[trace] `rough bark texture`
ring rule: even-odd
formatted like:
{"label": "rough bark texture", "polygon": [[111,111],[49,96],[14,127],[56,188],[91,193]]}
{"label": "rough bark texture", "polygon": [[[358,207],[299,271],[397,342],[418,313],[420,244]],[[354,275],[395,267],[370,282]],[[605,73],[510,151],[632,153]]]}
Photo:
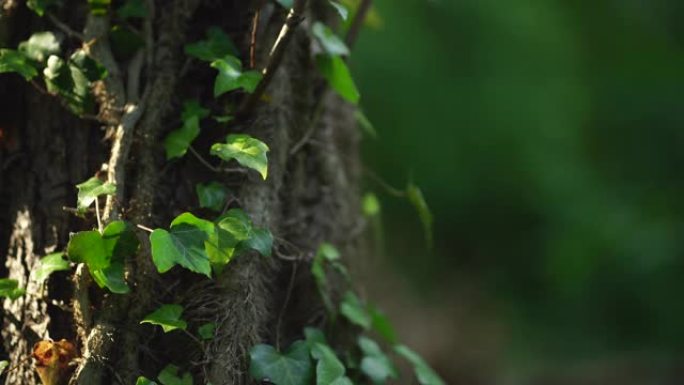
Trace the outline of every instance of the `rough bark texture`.
{"label": "rough bark texture", "polygon": [[[133,384],[139,374],[153,378],[164,365],[171,362],[192,371],[200,383],[209,381],[215,385],[247,383],[248,348],[261,342],[285,346],[300,337],[304,325],[322,326],[326,315],[309,273],[311,260],[321,241],[333,242],[347,255],[354,255],[359,249],[358,140],[352,108],[326,89],[314,68],[312,43],[306,30],[318,7],[314,0],[303,24],[296,31],[266,92],[266,100],[236,125],[205,128],[195,147],[205,155],[210,144],[230,132],[245,132],[269,144],[269,178],[265,181],[252,172],[215,175],[188,155],[181,161],[167,163],[160,143],[168,131],[178,126],[180,102],[194,96],[216,109],[239,102],[243,95],[238,92],[215,101],[211,97],[212,72],[202,63],[186,61],[182,45],[201,38],[208,25],[218,25],[230,33],[242,52],[248,52],[252,17],[257,6],[262,10],[257,37],[257,67],[263,66],[285,18],[285,12],[273,4],[254,1],[177,0],[156,2],[149,36],[154,46],[148,47],[142,79],[147,88],[139,115],[125,132],[113,123],[114,140],[103,140],[106,131],[99,124],[74,117],[51,96],[44,95],[12,75],[0,75],[0,166],[0,254],[9,278],[17,279],[30,294],[14,301],[4,300],[3,350],[16,368],[8,374],[6,384],[38,384],[28,355],[35,340],[47,338],[76,340],[83,357],[71,381],[82,385]],[[118,168],[111,178],[126,187],[107,203],[113,215],[150,227],[166,227],[179,212],[198,209],[193,184],[218,178],[235,192],[234,206],[243,208],[257,225],[268,228],[276,237],[272,259],[249,253],[234,259],[222,274],[211,281],[178,268],[159,276],[151,262],[147,233],[140,231],[141,252],[125,266],[131,295],[112,295],[90,285],[87,273],[80,268],[73,281],[67,273],[55,273],[44,288],[31,281],[30,273],[39,259],[50,252],[64,250],[70,232],[93,228],[93,215],[81,220],[62,208],[75,206],[75,185],[95,174],[105,162]],[[217,337],[202,347],[182,333],[164,335],[138,321],[161,303],[183,303],[191,329],[205,322],[217,322]],[[39,30],[55,28],[17,4],[4,0],[0,20],[0,43],[13,47],[32,31],[10,26],[30,24]],[[115,85],[132,83],[115,79],[100,90],[101,116],[120,118],[133,93]],[[69,3],[56,14],[74,29],[102,37],[82,6],[68,7]],[[125,136],[127,151],[110,153],[112,144],[122,146],[121,136]],[[108,48],[98,53],[102,42],[95,42],[91,54],[106,57]],[[131,62],[114,63],[123,68]]]}

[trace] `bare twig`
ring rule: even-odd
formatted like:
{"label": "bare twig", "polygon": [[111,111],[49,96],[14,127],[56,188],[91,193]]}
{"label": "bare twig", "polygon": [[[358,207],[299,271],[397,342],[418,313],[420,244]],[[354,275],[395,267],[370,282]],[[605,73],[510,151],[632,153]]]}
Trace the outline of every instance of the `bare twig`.
{"label": "bare twig", "polygon": [[212,165],[205,159],[191,146],[189,146],[188,149],[203,165],[209,169],[214,172],[219,172],[220,170]]}
{"label": "bare twig", "polygon": [[99,199],[96,198],[95,201],[95,205],[96,217],[98,226],[98,230],[102,235],[103,231],[103,228],[100,211],[99,204]]}
{"label": "bare twig", "polygon": [[52,13],[48,12],[46,14],[49,20],[59,29],[67,35],[71,37],[76,38],[82,41],[86,40],[85,36],[81,33],[76,31],[71,28],[66,24],[61,21]]}
{"label": "bare twig", "polygon": [[141,229],[147,232],[152,233],[154,230],[149,227],[145,226],[141,224],[137,224],[136,226]]}
{"label": "bare twig", "polygon": [[260,9],[256,9],[253,19],[250,40],[250,68],[256,68],[256,47],[257,33],[260,15]]}
{"label": "bare twig", "polygon": [[365,20],[367,14],[372,4],[372,0],[362,0],[358,8],[346,35],[345,42],[349,49],[351,49],[357,39],[359,33],[362,27]]}
{"label": "bare twig", "polygon": [[295,262],[292,267],[291,274],[285,298],[282,307],[278,316],[276,328],[276,349],[280,351],[280,336],[282,320],[284,316],[286,310],[293,290],[298,264],[299,263]]}
{"label": "bare twig", "polygon": [[281,62],[287,47],[294,36],[294,29],[302,22],[307,0],[295,0],[293,6],[288,15],[282,27],[279,35],[271,50],[268,62],[266,66],[262,71],[263,77],[256,87],[253,93],[249,94],[236,112],[236,116],[240,117],[249,113],[256,105],[263,95]]}
{"label": "bare twig", "polygon": [[324,105],[323,101],[327,94],[327,86],[323,91],[321,97],[317,99],[316,104],[311,121],[309,124],[309,128],[302,138],[296,143],[292,147],[289,154],[291,156],[297,153],[302,147],[308,143],[315,130],[322,115]]}

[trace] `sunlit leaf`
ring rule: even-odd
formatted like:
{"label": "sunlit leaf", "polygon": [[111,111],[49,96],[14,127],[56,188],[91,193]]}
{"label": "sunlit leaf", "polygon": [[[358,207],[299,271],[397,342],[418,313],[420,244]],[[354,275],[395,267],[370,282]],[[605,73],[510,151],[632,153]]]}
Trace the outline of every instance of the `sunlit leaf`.
{"label": "sunlit leaf", "polygon": [[29,39],[20,43],[18,47],[19,51],[23,52],[27,57],[38,62],[45,62],[50,55],[58,54],[60,50],[60,44],[54,33],[48,31],[44,32],[38,32],[31,35]]}
{"label": "sunlit leaf", "polygon": [[214,98],[226,93],[238,89],[242,89],[249,93],[253,92],[262,77],[261,73],[254,71],[242,71],[242,66],[239,59],[231,55],[227,55],[220,59],[214,60],[211,64],[212,67],[218,70],[214,85]]}
{"label": "sunlit leaf", "polygon": [[15,72],[22,76],[26,80],[30,80],[38,75],[38,71],[31,60],[23,53],[18,51],[7,49],[0,49],[0,73],[4,73]]}
{"label": "sunlit leaf", "polygon": [[322,23],[317,21],[312,25],[312,33],[313,35],[321,45],[325,52],[326,52],[330,55],[349,55],[349,50],[344,41],[337,36],[329,27]]}
{"label": "sunlit leaf", "polygon": [[378,215],[380,212],[380,204],[378,199],[376,195],[370,192],[364,195],[362,199],[362,209],[365,216],[372,217]]}
{"label": "sunlit leaf", "polygon": [[0,374],[1,376],[9,365],[9,361],[5,360],[1,360],[3,361],[0,361]]}
{"label": "sunlit leaf", "polygon": [[137,378],[136,383],[135,385],[158,385],[157,383],[153,381],[146,378],[146,377],[141,376]]}
{"label": "sunlit leaf", "polygon": [[177,264],[191,271],[211,277],[211,267],[209,257],[204,244],[214,232],[214,224],[210,222],[196,217],[189,213],[183,213],[174,219],[169,230],[159,229],[154,230],[150,236],[153,261],[160,273],[165,273]]}
{"label": "sunlit leaf", "polygon": [[269,149],[267,145],[261,141],[245,134],[232,134],[227,136],[225,143],[216,143],[211,146],[211,154],[217,156],[226,161],[234,159],[243,166],[254,169],[260,173],[266,180],[268,167],[267,153]]}
{"label": "sunlit leaf", "polygon": [[104,79],[107,75],[107,71],[105,67],[87,54],[83,49],[78,49],[70,56],[70,63],[80,70],[88,81],[91,82]]}
{"label": "sunlit leaf", "polygon": [[335,9],[342,19],[342,20],[346,21],[348,18],[349,14],[349,10],[343,5],[336,1],[329,0],[329,4]]}
{"label": "sunlit leaf", "polygon": [[71,269],[69,261],[64,258],[64,252],[59,252],[50,254],[41,259],[39,264],[37,268],[33,271],[34,277],[37,282],[42,282],[46,280],[53,272],[67,270]]}
{"label": "sunlit leaf", "polygon": [[77,208],[79,212],[84,212],[100,195],[113,195],[116,191],[116,186],[108,182],[104,182],[97,177],[93,177],[82,183],[75,186],[78,190],[77,203]]}
{"label": "sunlit leaf", "polygon": [[280,385],[309,385],[313,377],[313,368],[307,344],[303,341],[297,341],[291,345],[287,351],[281,354],[272,346],[263,344],[254,346],[250,351],[250,366],[249,371],[252,377],[258,381],[268,379],[275,384]]}
{"label": "sunlit leaf", "polygon": [[319,70],[326,79],[331,87],[333,89],[344,99],[354,104],[358,103],[360,96],[359,92],[354,82],[350,72],[344,60],[339,56],[321,55],[317,55],[316,59]]}
{"label": "sunlit leaf", "polygon": [[0,279],[0,297],[6,297],[14,300],[25,294],[25,289],[18,287],[18,281],[14,279],[2,278],[4,279]]}
{"label": "sunlit leaf", "polygon": [[178,329],[183,329],[184,331],[187,327],[187,323],[181,318],[184,308],[180,305],[176,304],[166,304],[161,306],[153,312],[144,317],[140,324],[146,323],[161,326],[165,333]]}

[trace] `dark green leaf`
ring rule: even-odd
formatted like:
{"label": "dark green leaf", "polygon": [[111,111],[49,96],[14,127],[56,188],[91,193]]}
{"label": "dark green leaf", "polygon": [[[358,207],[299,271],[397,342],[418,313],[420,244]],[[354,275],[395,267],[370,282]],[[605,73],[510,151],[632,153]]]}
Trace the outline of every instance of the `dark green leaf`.
{"label": "dark green leaf", "polygon": [[388,342],[394,344],[397,342],[396,333],[391,323],[387,317],[379,310],[371,306],[370,313],[372,321],[372,328]]}
{"label": "dark green leaf", "polygon": [[342,39],[339,38],[329,27],[322,23],[317,21],[312,25],[312,34],[321,45],[325,52],[332,56],[341,55],[346,56],[350,53],[348,48]]}
{"label": "dark green leaf", "polygon": [[32,79],[38,75],[38,71],[31,60],[21,52],[8,49],[0,49],[0,73],[16,72],[22,76],[27,81]]}
{"label": "dark green leaf", "polygon": [[412,183],[409,183],[406,188],[406,192],[409,202],[415,207],[423,227],[426,241],[429,248],[431,248],[433,243],[432,232],[433,217],[421,191],[417,186]]}
{"label": "dark green leaf", "polygon": [[94,108],[94,101],[90,92],[90,83],[85,75],[78,66],[71,62],[66,63],[59,57],[53,55],[48,58],[46,67],[43,71],[46,83],[47,89],[50,93],[59,95],[64,100],[71,111],[78,115],[86,113]]}
{"label": "dark green leaf", "polygon": [[275,384],[280,385],[310,385],[312,378],[312,365],[307,344],[303,341],[295,341],[284,354],[277,352],[275,348],[269,345],[257,345],[252,348],[250,352],[250,366],[249,370],[251,375],[255,380],[260,381],[264,379],[268,379]]}
{"label": "dark green leaf", "polygon": [[93,177],[75,187],[78,189],[77,204],[77,208],[79,212],[84,212],[100,195],[113,195],[116,191],[116,186],[108,182],[104,182],[97,177]]}
{"label": "dark green leaf", "polygon": [[403,357],[413,365],[416,377],[421,385],[445,385],[445,383],[435,371],[416,353],[405,345],[397,345],[394,349],[397,354]]}
{"label": "dark green leaf", "polygon": [[273,237],[271,233],[266,229],[255,229],[251,232],[249,238],[243,242],[245,248],[249,248],[254,250],[258,252],[264,256],[271,256],[272,250],[273,241]]}
{"label": "dark green leaf", "polygon": [[364,356],[361,362],[361,370],[375,383],[385,383],[390,378],[397,378],[398,375],[396,370],[390,359],[386,356],[376,342],[364,336],[360,336],[358,339],[358,345],[363,353]]}
{"label": "dark green leaf", "polygon": [[146,377],[141,376],[137,378],[136,385],[158,385],[157,383],[146,378]]}
{"label": "dark green leaf", "polygon": [[325,336],[321,330],[317,328],[309,327],[305,327],[304,332],[305,337],[310,349],[312,349],[315,343],[328,344]]}
{"label": "dark green leaf", "polygon": [[138,18],[144,18],[147,16],[148,12],[143,1],[144,0],[127,0],[117,11],[118,16],[123,19]]}
{"label": "dark green leaf", "polygon": [[37,15],[42,17],[44,15],[45,11],[48,7],[49,6],[55,3],[55,1],[51,0],[27,0],[26,4],[28,8],[34,11]]}
{"label": "dark green leaf", "polygon": [[317,360],[316,371],[316,385],[328,385],[334,382],[337,378],[342,377],[345,373],[345,366],[338,358],[333,350],[326,344],[318,343],[314,343],[311,352],[312,357]]}
{"label": "dark green leaf", "polygon": [[42,282],[46,280],[53,272],[59,271],[70,270],[70,264],[68,260],[64,259],[64,252],[59,252],[50,254],[41,259],[39,264],[37,268],[33,271],[34,277],[37,282]]}
{"label": "dark green leaf", "polygon": [[208,340],[212,339],[215,335],[216,324],[214,323],[208,323],[201,325],[198,329],[198,333],[202,339],[207,340]]}
{"label": "dark green leaf", "polygon": [[60,44],[53,32],[45,31],[47,32],[38,32],[31,35],[29,39],[20,43],[18,47],[19,51],[23,52],[28,58],[42,63],[46,61],[49,56],[58,54],[60,49]]}
{"label": "dark green leaf", "polygon": [[225,57],[228,55],[237,55],[238,51],[226,33],[218,27],[212,26],[207,31],[207,38],[205,39],[185,46],[185,53],[204,61],[212,62]]}
{"label": "dark green leaf", "polygon": [[266,180],[268,167],[267,153],[269,149],[267,145],[259,140],[245,134],[232,134],[227,136],[225,143],[216,143],[211,146],[211,154],[217,156],[226,161],[234,159],[243,166],[254,169],[260,173]]}
{"label": "dark green leaf", "polygon": [[214,211],[219,212],[223,210],[228,194],[228,189],[222,184],[214,181],[206,184],[198,183],[200,184],[195,185],[200,207],[204,208],[208,208]]}
{"label": "dark green leaf", "polygon": [[149,323],[155,325],[161,326],[165,333],[178,329],[183,329],[184,331],[187,327],[187,323],[181,318],[184,308],[180,305],[174,304],[166,304],[163,305],[153,312],[147,315],[140,323]]}
{"label": "dark green leaf", "polygon": [[293,0],[276,0],[280,5],[287,9],[288,9],[292,8],[293,4]]}
{"label": "dark green leaf", "polygon": [[185,101],[181,115],[181,120],[185,121],[193,117],[195,117],[200,120],[209,116],[210,114],[210,110],[203,107],[200,104],[196,99],[193,99]]}
{"label": "dark green leaf", "polygon": [[88,81],[91,82],[104,79],[107,75],[107,71],[105,67],[91,57],[90,58],[84,50],[80,49],[74,52],[70,57],[70,61],[74,66],[80,70]]}
{"label": "dark green leaf", "polygon": [[14,300],[26,293],[24,289],[18,287],[18,280],[3,278],[5,279],[0,279],[0,297],[6,297]]}
{"label": "dark green leaf", "polygon": [[123,57],[130,57],[136,53],[141,48],[146,44],[140,34],[133,30],[129,27],[124,25],[114,25],[110,30],[108,37],[109,37],[115,55]]}
{"label": "dark green leaf", "polygon": [[222,58],[216,60],[211,63],[212,67],[218,70],[214,85],[214,98],[226,93],[241,88],[249,93],[253,92],[262,77],[261,73],[254,71],[242,71],[241,63],[239,59],[231,55],[227,55]]}
{"label": "dark green leaf", "polygon": [[354,104],[358,103],[360,95],[347,66],[343,59],[339,56],[321,55],[317,55],[316,57],[318,68],[329,84],[342,98]]}
{"label": "dark green leaf", "polygon": [[370,316],[367,311],[366,307],[354,293],[349,291],[345,294],[340,307],[340,313],[343,315],[352,323],[362,327],[364,329],[368,330],[371,326],[372,321]]}
{"label": "dark green leaf", "polygon": [[170,132],[164,140],[164,145],[166,152],[166,156],[167,160],[184,156],[191,144],[199,134],[200,131],[199,120],[197,116],[193,116],[186,120],[185,120],[182,127]]}
{"label": "dark green leaf", "polygon": [[88,0],[88,3],[90,7],[91,11],[92,14],[98,16],[103,16],[107,14],[111,1],[112,0]]}
{"label": "dark green leaf", "polygon": [[209,257],[205,248],[205,243],[214,232],[214,224],[210,222],[196,217],[189,213],[183,213],[173,220],[170,230],[158,229],[154,230],[150,237],[153,261],[160,273],[165,273],[177,264],[181,265],[191,271],[211,277],[211,267]]}
{"label": "dark green leaf", "polygon": [[181,378],[178,367],[173,365],[169,364],[158,374],[158,379],[162,385],[193,385],[193,381],[192,377],[190,373],[185,372]]}

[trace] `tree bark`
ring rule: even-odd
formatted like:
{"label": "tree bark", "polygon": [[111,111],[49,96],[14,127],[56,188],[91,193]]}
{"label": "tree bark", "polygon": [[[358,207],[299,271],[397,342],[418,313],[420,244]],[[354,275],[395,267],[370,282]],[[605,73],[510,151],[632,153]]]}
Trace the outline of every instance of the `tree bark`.
{"label": "tree bark", "polygon": [[[171,164],[164,159],[162,138],[178,125],[180,101],[194,97],[215,108],[238,104],[244,95],[236,93],[215,101],[211,98],[212,72],[202,63],[187,60],[182,46],[203,37],[208,25],[219,25],[233,37],[247,66],[254,11],[261,11],[257,33],[257,68],[263,68],[287,14],[275,4],[259,1],[159,0],[146,3],[155,9],[144,36],[153,44],[146,46],[141,101],[133,100],[126,68],[133,59],[111,59],[120,72],[96,89],[101,115],[117,122],[109,127],[73,116],[53,98],[9,75],[0,75],[0,130],[0,257],[5,262],[7,277],[17,280],[29,293],[14,301],[4,300],[2,342],[13,368],[7,375],[6,384],[39,384],[29,359],[32,345],[41,338],[66,339],[76,342],[82,357],[70,383],[88,385],[133,384],[140,374],[153,378],[167,362],[192,371],[197,383],[247,384],[248,350],[258,342],[284,346],[301,337],[304,326],[324,326],[327,316],[309,271],[312,258],[321,242],[332,242],[347,256],[360,253],[359,174],[358,136],[352,107],[326,88],[315,68],[312,45],[307,29],[312,19],[325,19],[317,1],[312,1],[302,24],[296,30],[260,103],[236,124],[204,128],[194,145],[202,153],[229,132],[246,132],[269,145],[269,175],[266,182],[252,172],[216,175],[189,155]],[[159,275],[151,261],[148,234],[140,230],[141,250],[125,267],[132,294],[117,296],[90,285],[87,272],[55,273],[43,288],[30,278],[38,259],[51,252],[64,250],[71,232],[93,228],[94,220],[76,217],[63,207],[75,207],[75,186],[96,173],[105,162],[120,188],[114,198],[107,201],[107,216],[150,227],[167,227],[174,216],[197,208],[193,184],[218,178],[235,192],[235,201],[258,226],[268,228],[275,237],[273,258],[245,253],[229,263],[223,273],[212,280],[178,269]],[[206,322],[217,323],[217,337],[201,346],[182,333],[163,335],[138,322],[161,303],[175,302],[185,306],[184,317],[193,328]],[[90,54],[106,62],[108,23],[93,26],[87,7],[66,0],[56,15],[71,27],[95,38]],[[18,4],[4,0],[0,31],[10,44],[19,42],[35,31],[55,28]]]}

